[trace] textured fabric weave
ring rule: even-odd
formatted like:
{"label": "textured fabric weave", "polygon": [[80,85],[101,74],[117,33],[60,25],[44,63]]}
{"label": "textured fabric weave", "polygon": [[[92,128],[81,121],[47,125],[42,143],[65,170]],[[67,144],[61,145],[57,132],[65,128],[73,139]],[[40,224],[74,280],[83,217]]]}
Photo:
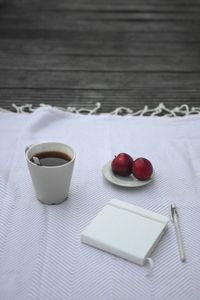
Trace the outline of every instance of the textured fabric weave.
{"label": "textured fabric weave", "polygon": [[[0,138],[1,142],[0,153],[0,300],[14,299],[19,300],[28,299],[57,300],[63,299],[86,300],[132,300],[136,299],[191,300],[200,299],[200,262],[199,258],[200,236],[200,115],[193,116],[169,118],[97,115],[87,116],[64,112],[54,108],[43,107],[30,114],[0,113]],[[147,278],[145,268],[86,245],[80,242],[80,234],[85,227],[111,198],[116,198],[168,216],[170,203],[175,202],[178,208],[187,262],[180,263],[174,227],[170,224],[167,232],[152,255],[155,265],[152,275]],[[43,205],[36,199],[24,155],[25,146],[44,141],[58,141],[71,145],[76,151],[77,157],[71,185],[69,199],[60,205],[54,206]],[[126,152],[135,157],[143,156],[151,160],[155,170],[155,180],[150,184],[143,187],[128,189],[115,186],[105,180],[102,175],[102,166],[120,152]]]}

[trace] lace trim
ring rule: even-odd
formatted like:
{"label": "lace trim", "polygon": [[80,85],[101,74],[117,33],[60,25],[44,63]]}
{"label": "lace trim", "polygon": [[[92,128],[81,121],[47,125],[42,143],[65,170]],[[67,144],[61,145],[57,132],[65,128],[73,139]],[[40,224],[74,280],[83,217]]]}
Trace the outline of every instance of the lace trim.
{"label": "lace trim", "polygon": [[[194,114],[200,114],[200,107],[189,107],[189,105],[185,104],[175,107],[172,109],[167,108],[164,104],[165,103],[160,103],[157,107],[153,108],[149,108],[149,107],[150,106],[146,105],[140,110],[134,111],[133,109],[126,107],[121,106],[110,112],[109,113],[109,114],[114,115],[121,115],[142,116],[164,116],[171,117],[182,116],[186,116]],[[86,108],[81,108],[71,107],[69,106],[65,108],[64,107],[52,106],[63,111],[74,113],[85,114],[91,115],[98,114],[101,107],[101,102],[96,102],[95,107],[90,109]],[[30,113],[34,112],[37,108],[42,107],[51,107],[51,105],[49,105],[41,103],[38,107],[33,107],[33,104],[27,104],[19,106],[15,104],[12,104],[12,107],[16,110],[13,112],[20,113]],[[0,108],[0,112],[10,112],[10,110]]]}

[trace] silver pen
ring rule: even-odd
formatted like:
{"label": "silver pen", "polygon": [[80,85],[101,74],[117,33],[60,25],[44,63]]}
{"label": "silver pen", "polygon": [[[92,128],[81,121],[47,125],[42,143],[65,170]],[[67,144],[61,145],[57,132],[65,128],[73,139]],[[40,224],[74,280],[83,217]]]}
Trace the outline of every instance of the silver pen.
{"label": "silver pen", "polygon": [[186,259],[184,250],[182,237],[181,234],[179,220],[176,206],[174,203],[170,205],[171,219],[175,226],[176,235],[178,246],[180,258],[183,263]]}

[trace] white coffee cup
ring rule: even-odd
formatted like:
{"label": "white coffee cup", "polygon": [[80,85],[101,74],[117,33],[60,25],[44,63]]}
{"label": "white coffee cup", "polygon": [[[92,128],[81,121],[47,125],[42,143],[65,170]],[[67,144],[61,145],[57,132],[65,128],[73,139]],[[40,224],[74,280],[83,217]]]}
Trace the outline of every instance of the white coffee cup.
{"label": "white coffee cup", "polygon": [[[70,184],[72,176],[74,165],[76,155],[74,150],[69,146],[62,143],[54,142],[43,142],[45,143],[35,144],[26,147],[25,152],[26,159],[35,191],[37,199],[41,202],[45,204],[58,204],[66,200],[68,196]],[[67,155],[70,159],[69,161],[61,165],[55,166],[47,166],[39,165],[33,162],[31,159],[39,153],[47,152],[52,151],[61,152]]]}

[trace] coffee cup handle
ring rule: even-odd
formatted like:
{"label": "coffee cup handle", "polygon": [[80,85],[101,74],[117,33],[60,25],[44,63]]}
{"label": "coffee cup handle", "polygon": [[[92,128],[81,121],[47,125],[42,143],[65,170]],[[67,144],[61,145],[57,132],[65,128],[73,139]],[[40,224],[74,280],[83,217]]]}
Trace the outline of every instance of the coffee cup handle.
{"label": "coffee cup handle", "polygon": [[25,147],[25,154],[30,148],[31,147],[35,144],[31,144]]}

